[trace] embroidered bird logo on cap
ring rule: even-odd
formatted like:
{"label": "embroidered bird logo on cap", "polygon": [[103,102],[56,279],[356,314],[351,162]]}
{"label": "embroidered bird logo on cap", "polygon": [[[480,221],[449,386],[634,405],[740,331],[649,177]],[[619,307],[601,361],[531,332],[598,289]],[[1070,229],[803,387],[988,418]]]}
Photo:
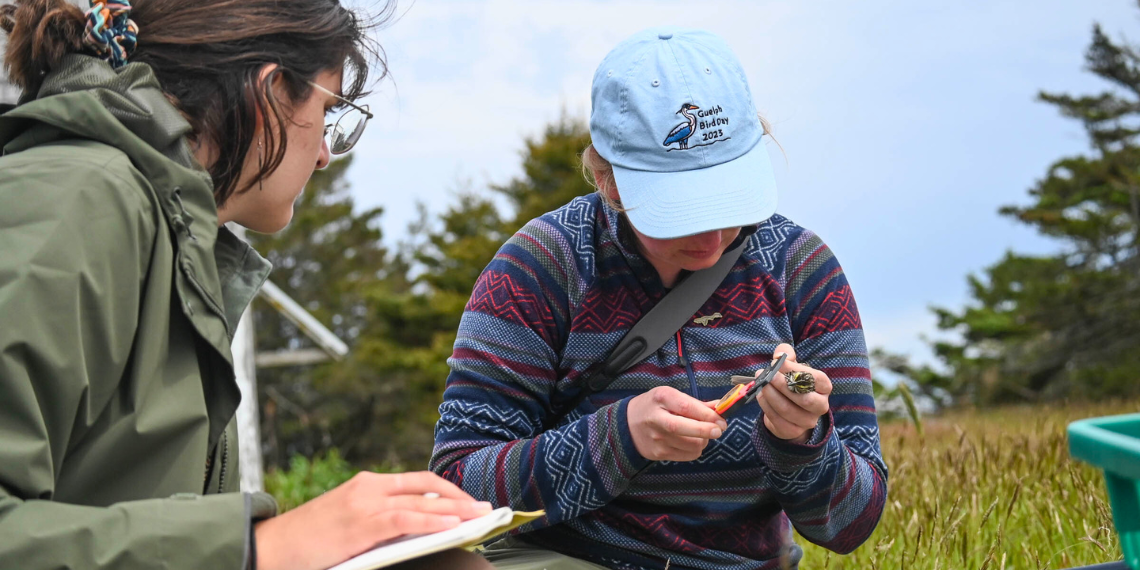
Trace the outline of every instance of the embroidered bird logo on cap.
{"label": "embroidered bird logo on cap", "polygon": [[664,146],[669,146],[677,142],[679,149],[688,149],[688,139],[696,132],[697,118],[693,114],[689,113],[690,110],[699,109],[699,107],[687,102],[680,107],[679,113],[685,117],[688,121],[679,124],[670,131],[663,143]]}

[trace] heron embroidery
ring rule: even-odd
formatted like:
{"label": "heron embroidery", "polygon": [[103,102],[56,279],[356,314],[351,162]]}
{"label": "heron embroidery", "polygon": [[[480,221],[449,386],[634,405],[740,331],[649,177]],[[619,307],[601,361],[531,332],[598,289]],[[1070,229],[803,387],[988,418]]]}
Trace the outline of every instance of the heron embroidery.
{"label": "heron embroidery", "polygon": [[703,326],[708,326],[713,320],[722,318],[724,316],[720,313],[716,312],[711,315],[703,316],[694,319],[694,323],[699,324]]}
{"label": "heron embroidery", "polygon": [[669,146],[674,143],[678,144],[680,149],[688,149],[688,139],[696,132],[697,118],[688,111],[700,108],[690,103],[684,103],[678,112],[686,118],[687,122],[682,123],[673,128],[669,133],[663,143],[664,146]]}

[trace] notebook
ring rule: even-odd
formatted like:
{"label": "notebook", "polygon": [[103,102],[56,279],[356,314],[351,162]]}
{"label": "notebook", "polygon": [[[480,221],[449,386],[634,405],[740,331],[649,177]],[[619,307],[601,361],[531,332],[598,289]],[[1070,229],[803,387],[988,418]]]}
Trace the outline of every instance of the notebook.
{"label": "notebook", "polygon": [[537,519],[545,515],[545,511],[517,512],[508,507],[501,507],[484,516],[466,521],[454,528],[436,533],[425,535],[409,535],[387,541],[368,551],[331,568],[330,570],[371,570],[385,567],[452,548],[467,548],[484,542],[494,537]]}

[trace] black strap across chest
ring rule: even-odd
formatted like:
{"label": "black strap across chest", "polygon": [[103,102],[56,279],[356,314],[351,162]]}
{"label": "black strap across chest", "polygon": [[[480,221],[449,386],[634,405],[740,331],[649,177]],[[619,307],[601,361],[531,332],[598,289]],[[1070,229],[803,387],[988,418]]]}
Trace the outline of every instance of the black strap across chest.
{"label": "black strap across chest", "polygon": [[559,407],[558,413],[552,414],[552,420],[546,425],[548,429],[558,424],[561,419],[593,394],[603,391],[622,373],[662,347],[708,299],[724,280],[746,248],[749,240],[745,238],[737,247],[724,253],[714,266],[689,274],[667,294],[626,333],[596,372],[579,378],[576,384],[578,390],[575,396]]}

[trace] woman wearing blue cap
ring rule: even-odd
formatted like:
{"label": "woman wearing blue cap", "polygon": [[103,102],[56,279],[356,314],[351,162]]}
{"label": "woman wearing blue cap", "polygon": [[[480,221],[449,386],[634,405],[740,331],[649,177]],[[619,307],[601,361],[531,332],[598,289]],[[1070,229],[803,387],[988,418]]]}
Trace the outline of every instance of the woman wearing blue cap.
{"label": "woman wearing blue cap", "polygon": [[[803,553],[792,541],[792,525],[807,539],[839,553],[851,552],[871,535],[885,503],[887,470],[881,458],[865,342],[852,292],[834,255],[815,234],[776,214],[776,189],[759,119],[741,65],[720,37],[701,31],[665,27],[641,32],[614,48],[594,76],[590,127],[593,144],[582,157],[599,190],[530,222],[502,247],[478,280],[458,330],[431,467],[475,498],[526,510],[544,509],[547,516],[484,553],[499,568],[776,568],[797,565]],[[717,401],[733,388],[733,375],[755,376],[754,391],[727,410]],[[631,338],[643,338],[638,355],[617,366]],[[684,319],[680,327],[660,324],[670,311]],[[700,279],[710,282],[706,290],[695,294]]]}

